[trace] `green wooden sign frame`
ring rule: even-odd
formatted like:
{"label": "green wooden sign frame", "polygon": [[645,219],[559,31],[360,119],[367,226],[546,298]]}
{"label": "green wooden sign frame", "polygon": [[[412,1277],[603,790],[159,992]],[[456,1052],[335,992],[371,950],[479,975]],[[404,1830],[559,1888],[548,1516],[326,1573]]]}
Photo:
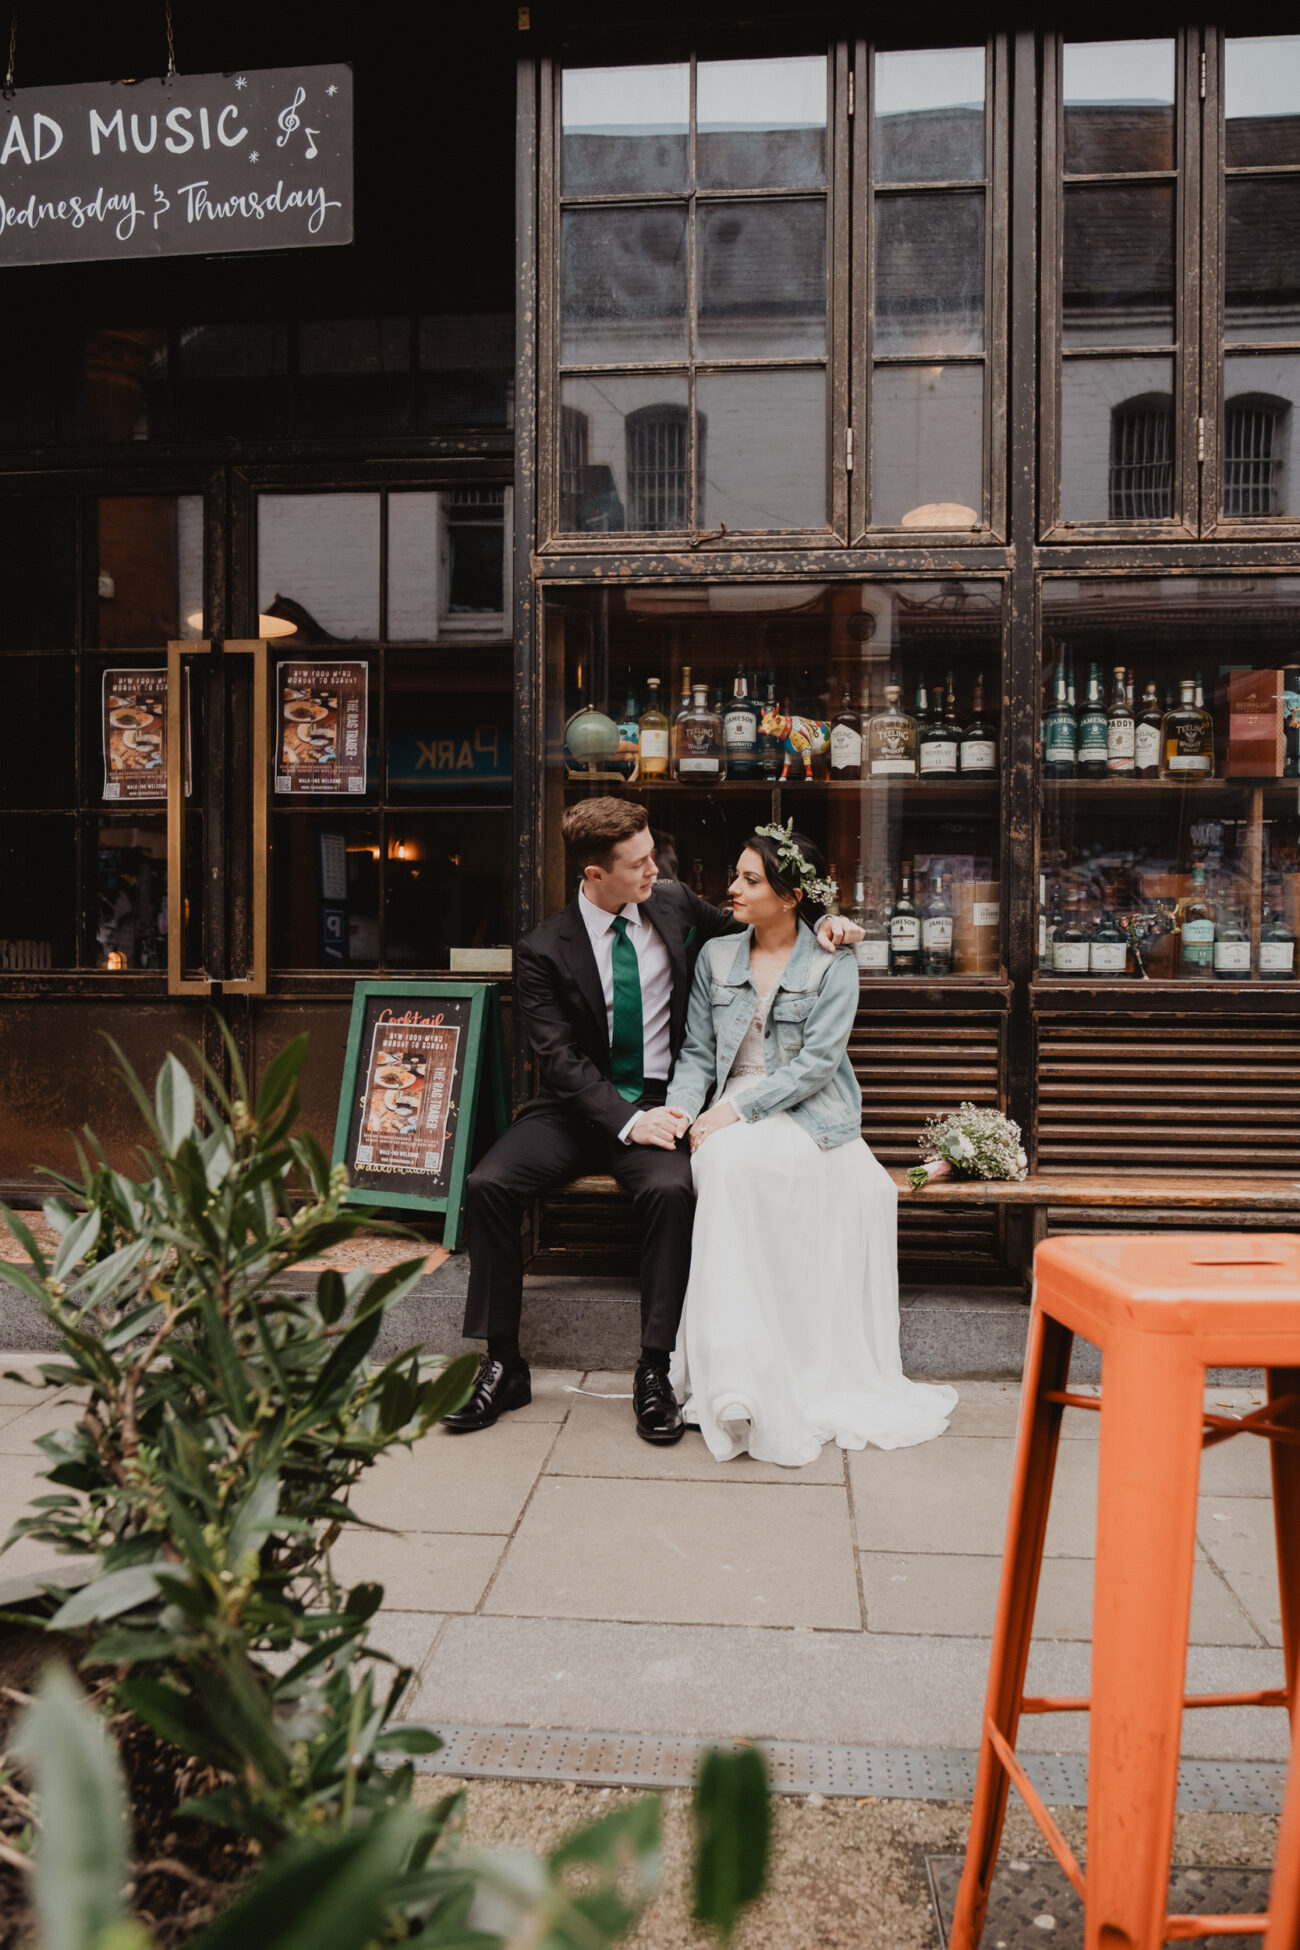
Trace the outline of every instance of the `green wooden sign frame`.
{"label": "green wooden sign frame", "polygon": [[[455,1124],[447,1139],[452,1153],[444,1195],[365,1184],[351,1184],[345,1198],[350,1203],[445,1214],[444,1246],[455,1251],[463,1228],[465,1190],[481,1102],[497,1136],[507,1127],[509,1114],[500,1005],[496,986],[481,982],[408,982],[389,980],[355,984],[333,1151],[333,1163],[353,1169],[348,1146],[357,1111],[364,1110],[367,1017],[373,1001],[380,1000],[396,1012],[405,1004],[454,999],[470,1002],[463,1061],[458,1058],[452,1087],[456,1092]],[[403,1178],[418,1183],[418,1174],[403,1172]]]}

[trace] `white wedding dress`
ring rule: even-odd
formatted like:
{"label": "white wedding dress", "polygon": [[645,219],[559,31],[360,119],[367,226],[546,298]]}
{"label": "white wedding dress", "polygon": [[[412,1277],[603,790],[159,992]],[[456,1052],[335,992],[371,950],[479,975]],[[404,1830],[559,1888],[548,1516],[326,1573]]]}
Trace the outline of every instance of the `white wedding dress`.
{"label": "white wedding dress", "polygon": [[[736,1121],[711,1134],[692,1156],[697,1199],[690,1276],[670,1377],[687,1422],[698,1426],[712,1454],[721,1463],[746,1452],[758,1459],[795,1468],[814,1461],[828,1440],[845,1449],[894,1448],[926,1442],[942,1433],[959,1397],[952,1387],[914,1383],[903,1376],[899,1347],[896,1187],[863,1140],[822,1151],[789,1113],[777,1112],[754,1122]],[[769,991],[737,1052],[722,1097],[765,1068],[761,1048]]]}

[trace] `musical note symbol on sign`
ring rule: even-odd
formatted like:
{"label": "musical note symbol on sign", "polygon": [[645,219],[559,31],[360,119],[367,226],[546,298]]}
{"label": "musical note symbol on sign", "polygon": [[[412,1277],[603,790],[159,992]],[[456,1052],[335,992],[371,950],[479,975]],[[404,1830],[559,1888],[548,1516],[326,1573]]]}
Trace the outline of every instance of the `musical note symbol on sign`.
{"label": "musical note symbol on sign", "polygon": [[291,104],[281,111],[277,119],[283,133],[277,139],[277,147],[283,148],[291,136],[301,125],[296,110],[304,104],[306,99],[306,90],[299,85]]}

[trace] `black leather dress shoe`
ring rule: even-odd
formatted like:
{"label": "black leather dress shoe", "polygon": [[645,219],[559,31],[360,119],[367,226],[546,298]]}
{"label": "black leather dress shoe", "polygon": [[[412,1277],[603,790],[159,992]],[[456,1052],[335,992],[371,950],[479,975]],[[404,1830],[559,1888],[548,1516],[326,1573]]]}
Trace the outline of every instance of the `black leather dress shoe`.
{"label": "black leather dress shoe", "polygon": [[643,1439],[656,1444],[672,1444],[681,1439],[685,1429],[684,1420],[666,1373],[642,1363],[636,1368],[633,1396],[637,1432]]}
{"label": "black leather dress shoe", "polygon": [[523,1407],[531,1401],[531,1376],[527,1365],[507,1369],[503,1363],[483,1355],[472,1393],[465,1406],[445,1417],[441,1426],[453,1433],[475,1432],[492,1426],[503,1412]]}

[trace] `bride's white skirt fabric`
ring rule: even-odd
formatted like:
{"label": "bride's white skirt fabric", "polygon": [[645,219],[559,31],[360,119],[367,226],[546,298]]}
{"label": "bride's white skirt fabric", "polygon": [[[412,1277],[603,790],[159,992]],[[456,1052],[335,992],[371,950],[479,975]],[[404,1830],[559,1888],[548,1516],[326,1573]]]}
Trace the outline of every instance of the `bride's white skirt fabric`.
{"label": "bride's white skirt fabric", "polygon": [[692,1157],[697,1199],[690,1277],[670,1379],[688,1422],[698,1425],[714,1458],[726,1462],[742,1453],[788,1467],[808,1464],[829,1440],[846,1449],[903,1447],[941,1435],[958,1398],[954,1388],[914,1383],[903,1375],[899,1350],[896,1187],[863,1141],[822,1151],[788,1113],[779,1112],[753,1123],[736,1122],[711,1135]]}

